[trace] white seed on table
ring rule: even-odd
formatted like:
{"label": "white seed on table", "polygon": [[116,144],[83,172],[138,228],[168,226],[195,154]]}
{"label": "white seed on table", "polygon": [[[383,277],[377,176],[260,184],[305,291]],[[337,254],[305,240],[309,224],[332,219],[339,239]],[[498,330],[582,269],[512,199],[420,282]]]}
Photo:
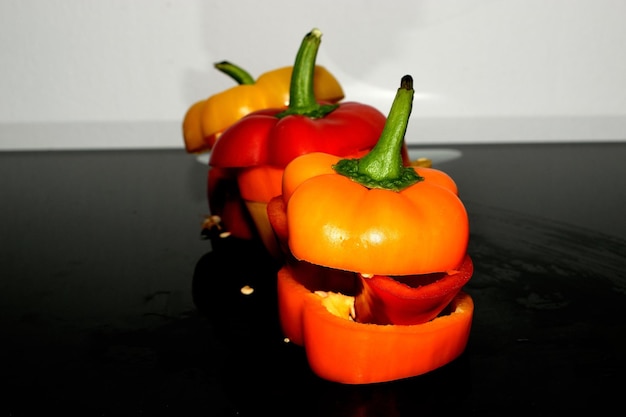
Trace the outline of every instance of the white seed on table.
{"label": "white seed on table", "polygon": [[246,285],[240,289],[241,293],[245,295],[249,295],[253,293],[254,291],[255,290],[251,287],[247,285]]}

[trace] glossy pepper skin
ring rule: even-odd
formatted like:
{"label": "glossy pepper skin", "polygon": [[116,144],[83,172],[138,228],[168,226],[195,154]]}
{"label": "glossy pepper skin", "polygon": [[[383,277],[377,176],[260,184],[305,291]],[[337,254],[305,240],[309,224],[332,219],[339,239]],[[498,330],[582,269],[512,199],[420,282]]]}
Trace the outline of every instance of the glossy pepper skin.
{"label": "glossy pepper skin", "polygon": [[310,366],[321,377],[342,383],[372,383],[414,376],[440,367],[459,356],[466,347],[473,313],[472,298],[460,291],[473,274],[473,264],[467,253],[469,230],[467,214],[451,178],[439,170],[403,165],[401,147],[409,116],[413,94],[412,78],[404,76],[384,129],[376,146],[364,156],[357,158],[342,158],[322,153],[311,153],[294,159],[284,170],[282,196],[273,198],[268,205],[268,217],[282,245],[293,257],[281,270],[278,277],[279,309],[282,329],[290,340],[305,347]]}
{"label": "glossy pepper skin", "polygon": [[[289,103],[289,92],[291,76],[293,70],[292,66],[279,68],[265,73],[254,80],[252,76],[243,69],[229,62],[226,61],[214,64],[215,68],[228,75],[239,84],[228,89],[196,102],[189,107],[183,119],[182,129],[186,152],[191,153],[198,153],[210,151],[222,132],[244,116],[254,111],[269,108],[286,108]],[[313,75],[315,80],[314,93],[316,98],[333,103],[342,100],[344,96],[344,92],[337,79],[327,70],[321,66],[316,66]]]}

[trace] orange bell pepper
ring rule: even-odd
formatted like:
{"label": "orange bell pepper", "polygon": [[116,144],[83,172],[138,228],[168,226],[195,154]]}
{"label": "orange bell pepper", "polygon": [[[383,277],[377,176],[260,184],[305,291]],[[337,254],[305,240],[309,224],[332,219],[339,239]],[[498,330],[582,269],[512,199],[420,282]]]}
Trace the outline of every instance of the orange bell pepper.
{"label": "orange bell pepper", "polygon": [[413,96],[412,83],[410,88],[400,88],[389,115],[387,123],[374,149],[360,159],[346,159],[326,154],[300,156],[286,167],[283,179],[283,196],[287,210],[290,250],[295,257],[315,264],[372,275],[404,275],[433,273],[456,269],[465,257],[469,236],[469,227],[467,213],[459,197],[456,185],[448,175],[436,169],[403,165],[401,150]]}
{"label": "orange bell pepper", "polygon": [[323,153],[312,153],[295,158],[285,169],[281,196],[270,200],[267,210],[268,218],[284,250],[293,257],[281,270],[278,277],[279,315],[283,332],[292,342],[304,346],[311,368],[321,377],[343,383],[371,383],[403,378],[427,372],[448,363],[463,352],[468,339],[473,310],[472,298],[460,291],[473,274],[473,264],[467,253],[469,234],[468,218],[454,182],[447,174],[435,169],[404,164],[401,151],[413,99],[412,78],[404,76],[377,146],[361,158],[347,159]]}
{"label": "orange bell pepper", "polygon": [[[293,70],[292,66],[279,68],[262,74],[255,82],[252,76],[243,69],[229,62],[214,63],[215,68],[228,75],[236,81],[238,85],[204,99],[198,101],[191,105],[184,116],[182,127],[185,148],[188,153],[198,153],[211,150],[222,132],[241,118],[251,112],[267,108],[279,108],[288,106],[291,75]],[[322,66],[316,66],[314,70],[314,94],[317,99],[335,103],[343,99],[344,93],[339,83],[333,75]]]}
{"label": "orange bell pepper", "polygon": [[333,294],[311,291],[302,281],[308,281],[308,286],[317,280],[312,269],[305,273],[300,269],[285,264],[278,272],[278,287],[282,329],[291,342],[304,347],[310,368],[320,377],[332,381],[347,384],[364,384],[391,381],[420,375],[434,370],[451,362],[464,352],[469,338],[473,316],[474,306],[472,298],[462,291],[455,294],[446,311],[434,319],[426,323],[411,325],[383,325],[355,322],[349,318],[343,301],[338,301],[339,306],[334,308],[324,301],[332,298]]}

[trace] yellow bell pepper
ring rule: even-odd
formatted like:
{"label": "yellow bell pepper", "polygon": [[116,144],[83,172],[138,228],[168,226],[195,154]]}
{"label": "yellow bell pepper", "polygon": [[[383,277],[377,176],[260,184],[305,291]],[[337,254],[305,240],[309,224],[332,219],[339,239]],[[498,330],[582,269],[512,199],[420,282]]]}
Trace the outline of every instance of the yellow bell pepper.
{"label": "yellow bell pepper", "polygon": [[[241,68],[227,61],[214,64],[214,67],[237,81],[237,85],[193,104],[187,111],[184,117],[182,126],[185,148],[188,153],[199,153],[211,150],[221,133],[240,119],[251,112],[268,108],[286,108],[289,104],[292,66],[283,67],[264,73],[255,81],[251,75]],[[314,72],[314,94],[317,100],[325,102],[336,103],[344,98],[344,93],[337,79],[327,70],[321,66],[316,66]]]}

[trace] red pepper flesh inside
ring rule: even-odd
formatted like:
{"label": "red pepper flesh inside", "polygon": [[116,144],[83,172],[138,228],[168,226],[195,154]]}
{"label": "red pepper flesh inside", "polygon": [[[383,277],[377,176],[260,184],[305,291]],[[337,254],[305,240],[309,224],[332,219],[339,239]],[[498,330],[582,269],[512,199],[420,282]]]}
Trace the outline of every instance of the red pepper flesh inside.
{"label": "red pepper flesh inside", "polygon": [[407,325],[423,323],[432,320],[442,311],[469,280],[473,273],[473,264],[470,257],[466,255],[458,270],[440,273],[418,275],[389,277],[376,275],[370,278],[366,278],[359,274],[360,289],[355,301],[356,318],[359,322],[379,324],[394,324]]}

